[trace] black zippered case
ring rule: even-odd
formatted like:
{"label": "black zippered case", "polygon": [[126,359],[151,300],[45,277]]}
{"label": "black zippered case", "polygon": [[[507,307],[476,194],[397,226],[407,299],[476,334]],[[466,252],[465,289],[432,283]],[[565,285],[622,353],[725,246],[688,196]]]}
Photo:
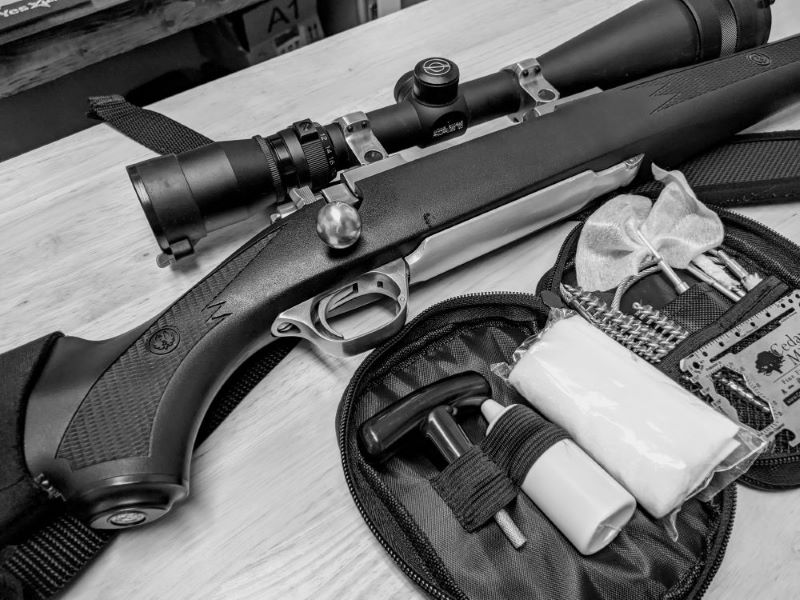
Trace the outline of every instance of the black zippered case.
{"label": "black zippered case", "polygon": [[[623,312],[631,312],[631,305],[635,302],[652,305],[689,330],[692,334],[656,365],[660,370],[692,391],[693,386],[679,367],[679,361],[800,287],[800,247],[775,231],[745,216],[716,207],[726,231],[722,248],[749,270],[764,276],[764,281],[735,303],[684,271],[677,271],[687,283],[694,284],[688,292],[678,297],[661,273],[649,275],[634,285],[623,295],[620,307]],[[765,490],[793,489],[800,486],[800,445],[792,447],[789,442],[794,438],[791,432],[783,429],[739,481],[754,488]],[[563,244],[553,268],[540,281],[536,291],[558,293],[560,283],[575,284],[574,264],[576,247],[583,225],[579,224],[571,231]],[[742,402],[738,411],[741,421],[757,430],[769,424],[771,417]],[[611,293],[599,293],[599,297],[610,300]]]}
{"label": "black zippered case", "polygon": [[[529,540],[525,547],[515,551],[492,520],[471,532],[465,529],[446,500],[437,491],[442,475],[458,469],[461,459],[448,466],[437,460],[438,455],[421,436],[412,436],[390,460],[377,464],[366,459],[357,441],[358,428],[373,415],[417,389],[459,372],[478,371],[490,381],[494,398],[505,405],[525,401],[489,371],[493,363],[508,361],[518,344],[544,326],[550,307],[561,282],[575,285],[574,260],[582,222],[567,235],[553,268],[540,279],[536,295],[501,293],[479,294],[452,299],[429,308],[366,359],[350,382],[337,413],[338,438],[347,485],[366,524],[403,572],[432,597],[498,599],[528,597],[554,599],[690,599],[702,597],[723,559],[734,518],[737,488],[729,486],[707,504],[693,499],[685,504],[677,519],[678,541],[671,540],[661,525],[640,509],[610,546],[591,556],[581,556],[522,492],[506,509]],[[680,273],[693,287],[679,298],[660,274],[651,275],[634,284],[622,298],[621,309],[629,313],[634,301],[651,304],[692,333],[657,365],[666,374],[693,390],[678,366],[681,359],[800,287],[800,248],[782,235],[740,214],[715,207],[727,231],[722,248],[764,281],[735,304],[708,286]],[[765,491],[800,487],[800,446],[791,447],[791,433],[783,430],[739,482]],[[461,418],[461,424],[474,444],[485,451],[486,424],[477,413]],[[786,201],[786,193],[765,199],[760,181],[760,197],[725,194],[725,205]],[[767,423],[758,411],[739,410],[744,422],[758,429]],[[741,136],[741,144],[759,144],[770,135]],[[656,197],[660,187],[650,184],[633,191]],[[578,217],[581,222],[592,213],[588,210]],[[721,189],[712,180],[709,191]]]}
{"label": "black zippered case", "polygon": [[[360,512],[373,534],[405,574],[432,597],[442,599],[498,599],[534,598],[561,599],[677,600],[702,597],[723,558],[733,521],[736,499],[735,486],[730,486],[708,503],[689,500],[677,518],[678,541],[672,541],[661,524],[638,509],[630,522],[608,547],[591,556],[581,556],[529,499],[520,492],[506,508],[529,541],[521,550],[515,550],[492,520],[470,532],[463,528],[450,506],[436,490],[442,475],[457,470],[462,459],[444,467],[424,438],[413,433],[389,460],[375,465],[364,458],[357,439],[359,427],[374,414],[417,389],[451,375],[476,370],[490,381],[494,398],[505,405],[523,400],[489,370],[492,363],[508,360],[518,344],[544,326],[549,308],[535,295],[499,293],[457,297],[426,310],[364,361],[346,390],[337,415],[338,440],[347,484]],[[458,419],[473,443],[484,441],[486,425],[479,414],[468,414]]]}

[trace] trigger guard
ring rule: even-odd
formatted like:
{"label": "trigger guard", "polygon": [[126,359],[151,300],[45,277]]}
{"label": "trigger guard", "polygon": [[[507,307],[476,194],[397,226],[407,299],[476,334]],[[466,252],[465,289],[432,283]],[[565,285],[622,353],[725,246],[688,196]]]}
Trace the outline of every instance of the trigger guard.
{"label": "trigger guard", "polygon": [[[335,329],[328,321],[328,312],[340,308],[347,303],[360,297],[377,294],[392,299],[396,305],[395,317],[402,311],[402,303],[398,300],[402,296],[402,292],[398,287],[394,293],[380,286],[371,286],[370,289],[353,294],[351,290],[341,290],[325,297],[317,304],[316,311],[319,322],[325,332],[338,339],[344,339],[344,336]],[[371,332],[366,332],[364,336]]]}
{"label": "trigger guard", "polygon": [[[277,337],[300,337],[309,341],[322,350],[335,356],[353,356],[373,348],[398,332],[405,324],[407,312],[409,269],[404,259],[398,259],[382,267],[363,274],[347,284],[331,292],[326,292],[297,305],[280,314],[272,325],[272,333]],[[369,294],[379,294],[393,299],[397,303],[396,314],[387,322],[374,329],[349,338],[345,337],[333,328],[328,321],[330,313],[339,309],[346,304]],[[360,286],[364,286],[365,291],[360,291]]]}

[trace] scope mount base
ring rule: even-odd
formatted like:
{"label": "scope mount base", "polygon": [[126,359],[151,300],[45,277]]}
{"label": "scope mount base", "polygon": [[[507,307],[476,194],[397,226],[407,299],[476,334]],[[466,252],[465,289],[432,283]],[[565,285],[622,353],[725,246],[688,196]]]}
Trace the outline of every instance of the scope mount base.
{"label": "scope mount base", "polygon": [[555,110],[560,94],[543,75],[540,63],[535,58],[529,58],[514,63],[504,68],[504,70],[510,71],[516,76],[521,89],[525,94],[519,110],[513,113],[509,114],[509,118],[516,123],[522,122],[531,116],[542,116]]}

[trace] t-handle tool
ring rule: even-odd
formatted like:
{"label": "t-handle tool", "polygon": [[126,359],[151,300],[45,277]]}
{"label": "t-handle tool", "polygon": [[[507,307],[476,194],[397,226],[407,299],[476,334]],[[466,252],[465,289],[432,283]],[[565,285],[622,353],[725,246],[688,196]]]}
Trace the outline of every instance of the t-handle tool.
{"label": "t-handle tool", "polygon": [[[455,420],[453,415],[466,408],[478,409],[484,400],[491,396],[491,388],[483,376],[474,372],[467,372],[446,378],[415,391],[372,417],[362,425],[359,431],[359,445],[368,459],[376,461],[385,459],[389,456],[395,444],[412,431],[420,431],[434,445],[449,464],[458,459],[472,447],[471,441]],[[526,543],[526,539],[505,509],[500,509],[494,516],[495,521],[514,547],[519,549]]]}
{"label": "t-handle tool", "polygon": [[467,372],[448,377],[412,392],[399,401],[392,404],[363,423],[359,431],[359,442],[362,451],[369,460],[382,461],[390,456],[395,445],[410,432],[421,428],[429,412],[440,405],[453,407],[457,410],[471,407],[478,409],[484,399],[491,396],[491,389],[485,378],[476,372]]}

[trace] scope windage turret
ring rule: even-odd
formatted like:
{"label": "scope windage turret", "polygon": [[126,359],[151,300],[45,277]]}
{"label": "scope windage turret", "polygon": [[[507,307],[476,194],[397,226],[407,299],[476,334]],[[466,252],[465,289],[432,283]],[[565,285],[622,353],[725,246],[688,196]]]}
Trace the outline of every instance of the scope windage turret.
{"label": "scope windage turret", "polygon": [[[314,194],[328,185],[340,171],[359,164],[352,139],[340,121],[324,126],[306,119],[272,135],[244,140],[214,143],[179,155],[166,155],[129,166],[128,173],[163,253],[161,265],[192,253],[197,242],[211,232],[260,213],[276,210],[278,216],[315,200]],[[554,88],[564,97],[596,87],[608,89],[658,72],[716,58],[766,43],[770,33],[772,0],[645,0],[539,57],[536,72],[549,100],[555,99]],[[504,116],[518,117],[546,97],[532,98],[527,69],[510,67],[492,75],[461,83],[457,66],[447,58],[433,57],[419,61],[414,70],[402,76],[394,89],[396,103],[365,114],[369,129],[388,154],[414,146],[426,146],[464,134],[469,126]],[[371,151],[369,161],[384,157]]]}

